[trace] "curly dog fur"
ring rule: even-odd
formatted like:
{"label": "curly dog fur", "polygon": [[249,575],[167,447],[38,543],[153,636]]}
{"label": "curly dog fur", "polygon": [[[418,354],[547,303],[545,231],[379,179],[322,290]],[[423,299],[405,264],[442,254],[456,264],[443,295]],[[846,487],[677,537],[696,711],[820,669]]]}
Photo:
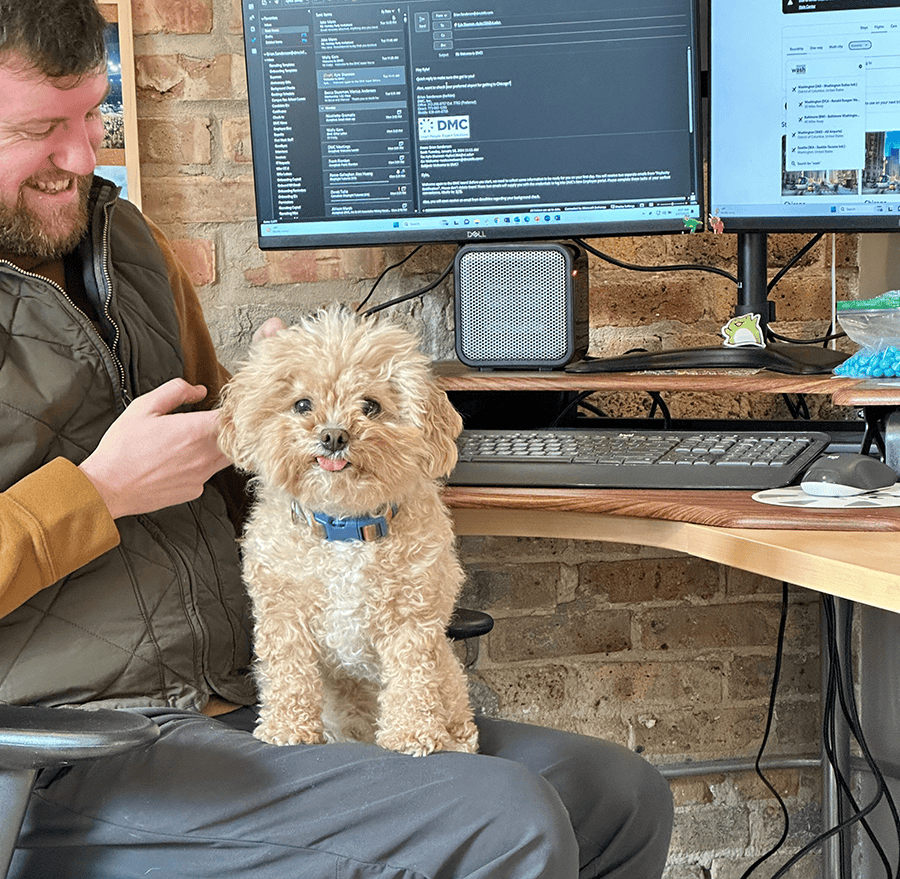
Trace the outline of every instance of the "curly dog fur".
{"label": "curly dog fur", "polygon": [[[476,751],[477,741],[464,673],[444,633],[464,576],[455,553],[450,517],[440,498],[438,479],[453,470],[461,418],[432,380],[429,361],[417,348],[415,337],[399,326],[331,308],[252,345],[249,358],[223,391],[219,446],[239,468],[254,475],[255,501],[243,539],[244,575],[253,606],[261,713],[255,736],[278,745],[350,740],[367,741],[414,756],[439,750]],[[340,519],[367,516],[395,508],[386,536],[376,540],[325,540],[312,519],[312,512]]]}

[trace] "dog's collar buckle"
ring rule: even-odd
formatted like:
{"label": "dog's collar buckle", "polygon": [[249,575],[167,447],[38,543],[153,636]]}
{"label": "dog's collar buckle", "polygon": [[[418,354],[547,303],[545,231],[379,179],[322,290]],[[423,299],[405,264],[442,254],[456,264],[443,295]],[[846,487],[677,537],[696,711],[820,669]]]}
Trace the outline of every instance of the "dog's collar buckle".
{"label": "dog's collar buckle", "polygon": [[394,504],[387,505],[371,516],[336,518],[320,512],[309,513],[296,501],[291,501],[292,520],[296,523],[303,520],[322,538],[331,541],[375,541],[387,536],[390,522],[398,511],[398,506]]}

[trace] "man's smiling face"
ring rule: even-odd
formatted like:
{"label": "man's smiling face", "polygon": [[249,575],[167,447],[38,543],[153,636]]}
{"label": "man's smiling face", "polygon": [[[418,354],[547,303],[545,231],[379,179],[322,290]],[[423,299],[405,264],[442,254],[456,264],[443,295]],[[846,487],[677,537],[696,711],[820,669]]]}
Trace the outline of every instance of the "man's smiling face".
{"label": "man's smiling face", "polygon": [[17,255],[49,258],[62,255],[74,248],[85,230],[87,221],[86,204],[99,147],[105,133],[99,107],[108,92],[108,82],[105,70],[82,76],[55,80],[47,78],[16,56],[7,56],[0,65],[0,250]]}

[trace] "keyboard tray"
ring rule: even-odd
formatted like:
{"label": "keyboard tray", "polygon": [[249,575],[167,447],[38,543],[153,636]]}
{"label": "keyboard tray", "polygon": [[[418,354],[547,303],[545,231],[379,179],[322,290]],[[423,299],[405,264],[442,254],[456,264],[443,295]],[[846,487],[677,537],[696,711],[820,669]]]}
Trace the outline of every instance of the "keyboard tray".
{"label": "keyboard tray", "polygon": [[[527,487],[760,490],[790,485],[827,446],[831,438],[823,432],[708,431],[625,430],[614,428],[519,430],[464,430],[459,440],[460,459],[448,481],[451,485]],[[747,453],[735,456],[736,443]]]}

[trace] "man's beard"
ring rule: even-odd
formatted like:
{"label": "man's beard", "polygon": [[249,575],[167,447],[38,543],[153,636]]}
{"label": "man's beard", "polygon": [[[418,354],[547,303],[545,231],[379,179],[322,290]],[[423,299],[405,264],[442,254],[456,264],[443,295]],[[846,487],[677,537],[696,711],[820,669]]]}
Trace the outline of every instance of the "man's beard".
{"label": "man's beard", "polygon": [[21,257],[37,257],[45,259],[54,259],[73,251],[86,232],[88,224],[88,213],[87,206],[93,175],[77,177],[78,197],[75,202],[59,210],[48,219],[32,211],[25,203],[24,191],[20,192],[16,205],[12,206],[0,202],[0,250]]}

